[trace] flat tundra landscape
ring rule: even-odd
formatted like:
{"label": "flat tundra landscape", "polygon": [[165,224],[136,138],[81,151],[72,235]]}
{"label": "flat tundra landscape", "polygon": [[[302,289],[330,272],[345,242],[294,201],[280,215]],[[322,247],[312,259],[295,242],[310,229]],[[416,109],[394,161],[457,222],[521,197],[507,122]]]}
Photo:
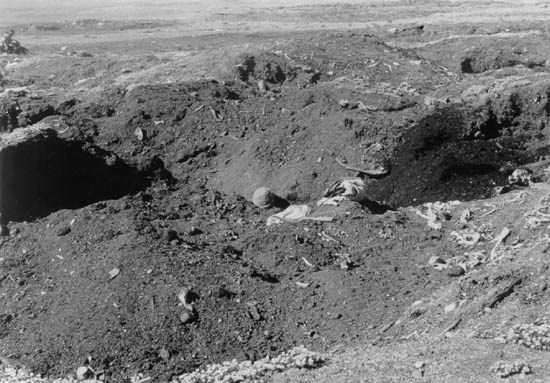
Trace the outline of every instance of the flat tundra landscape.
{"label": "flat tundra landscape", "polygon": [[550,6],[543,1],[327,0],[81,1],[0,0],[0,28],[6,33],[0,55],[0,382],[308,382],[547,382],[550,378]]}

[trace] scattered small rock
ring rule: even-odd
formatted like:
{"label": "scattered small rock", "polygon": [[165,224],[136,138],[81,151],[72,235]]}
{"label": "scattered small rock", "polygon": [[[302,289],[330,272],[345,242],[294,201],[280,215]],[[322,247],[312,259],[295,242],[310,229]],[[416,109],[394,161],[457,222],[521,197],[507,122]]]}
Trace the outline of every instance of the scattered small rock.
{"label": "scattered small rock", "polygon": [[250,360],[239,362],[235,359],[231,361],[226,361],[222,363],[204,366],[193,372],[176,377],[173,381],[179,383],[206,382],[223,382],[264,381],[270,372],[280,372],[294,368],[301,368],[310,369],[322,366],[326,360],[326,357],[320,354],[314,353],[301,346],[292,349],[282,354],[272,357],[268,356],[253,362]]}
{"label": "scattered small rock", "polygon": [[82,366],[77,368],[76,373],[77,379],[81,381],[84,380],[91,378],[93,376],[93,372],[91,368],[88,366]]}
{"label": "scattered small rock", "polygon": [[134,134],[135,136],[139,141],[143,141],[145,138],[145,134],[144,130],[138,127],[138,128],[135,129]]}
{"label": "scattered small rock", "polygon": [[188,235],[192,236],[202,234],[203,232],[202,230],[194,226],[189,230]]}
{"label": "scattered small rock", "polygon": [[510,191],[510,188],[507,186],[496,186],[498,187],[494,187],[491,194],[493,195],[491,196],[498,196],[506,193]]}
{"label": "scattered small rock", "polygon": [[248,303],[249,308],[248,310],[249,314],[253,320],[258,321],[260,321],[262,318],[255,304],[251,303]]}
{"label": "scattered small rock", "polygon": [[263,92],[267,91],[269,88],[268,89],[266,82],[264,80],[260,80],[257,82],[258,88],[259,90]]}
{"label": "scattered small rock", "polygon": [[512,172],[512,173],[508,178],[508,184],[512,185],[523,186],[529,186],[532,181],[532,176],[530,172],[528,170],[524,169],[517,169]]}
{"label": "scattered small rock", "polygon": [[342,99],[338,101],[340,102],[339,103],[340,107],[344,108],[348,108],[350,105],[350,101],[347,99]]}
{"label": "scattered small rock", "polygon": [[465,209],[462,213],[460,218],[460,222],[465,223],[469,222],[473,217],[473,214],[471,210],[469,209]]}
{"label": "scattered small rock", "polygon": [[178,298],[185,308],[190,311],[193,311],[192,300],[193,293],[192,293],[190,289],[186,287],[182,287],[179,292],[178,294]]}
{"label": "scattered small rock", "polygon": [[455,265],[447,268],[446,271],[447,275],[451,277],[457,277],[461,276],[465,274],[465,271],[463,267],[461,266]]}
{"label": "scattered small rock", "polygon": [[501,378],[505,378],[515,374],[528,374],[532,373],[532,369],[527,363],[520,361],[508,362],[510,361],[498,361],[491,367],[490,371],[498,374]]}
{"label": "scattered small rock", "polygon": [[449,304],[444,307],[444,313],[447,314],[455,310],[458,306],[459,305],[455,302]]}
{"label": "scattered small rock", "polygon": [[179,238],[177,232],[173,230],[166,230],[165,234],[165,238],[167,242],[170,242],[179,240]]}
{"label": "scattered small rock", "polygon": [[56,233],[57,236],[64,236],[71,232],[71,227],[67,225],[68,226],[63,226],[58,229]]}
{"label": "scattered small rock", "polygon": [[191,323],[194,321],[195,317],[192,311],[186,310],[184,310],[180,315],[180,319],[182,323],[187,324],[187,323]]}
{"label": "scattered small rock", "polygon": [[423,377],[424,373],[425,372],[421,369],[416,369],[412,371],[412,377],[416,379],[421,379]]}
{"label": "scattered small rock", "polygon": [[115,277],[119,275],[120,271],[120,269],[118,268],[113,268],[110,272],[109,270],[109,275],[110,279],[114,279]]}
{"label": "scattered small rock", "polygon": [[438,270],[442,270],[448,267],[448,266],[447,262],[443,259],[437,256],[432,256],[429,260],[428,264]]}
{"label": "scattered small rock", "polygon": [[170,358],[170,354],[168,350],[164,348],[162,348],[159,353],[159,357],[165,361],[166,362],[168,362]]}

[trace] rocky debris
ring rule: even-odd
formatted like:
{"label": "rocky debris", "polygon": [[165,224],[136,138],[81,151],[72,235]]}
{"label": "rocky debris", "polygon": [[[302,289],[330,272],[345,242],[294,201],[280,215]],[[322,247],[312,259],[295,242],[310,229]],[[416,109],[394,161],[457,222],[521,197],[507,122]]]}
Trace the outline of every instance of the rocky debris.
{"label": "rocky debris", "polygon": [[550,222],[550,196],[543,196],[537,203],[533,210],[529,211],[524,214],[524,217],[526,221],[526,228],[533,229],[538,227],[542,224]]}
{"label": "rocky debris", "polygon": [[462,266],[456,265],[454,265],[447,268],[446,272],[448,276],[453,277],[457,277],[461,276],[465,274],[465,270]]}
{"label": "rocky debris", "polygon": [[320,366],[327,360],[324,356],[320,354],[312,352],[301,346],[292,349],[275,357],[266,357],[254,362],[248,361],[238,362],[237,360],[227,361],[221,364],[213,364],[202,368],[194,372],[182,375],[173,380],[172,383],[228,383],[233,382],[256,381],[266,377],[275,372],[279,372],[293,368],[315,368]]}
{"label": "rocky debris", "polygon": [[15,54],[24,54],[28,53],[28,50],[20,44],[20,42],[14,39],[13,40],[14,30],[9,30],[3,34],[3,38],[0,47],[0,53]]}
{"label": "rocky debris", "polygon": [[460,62],[460,66],[462,73],[482,73],[491,70],[495,70],[522,64],[523,65],[530,68],[544,67],[547,59],[540,57],[525,54],[524,50],[511,47],[499,48],[484,47],[472,49],[463,56]]}
{"label": "rocky debris", "polygon": [[113,268],[113,269],[109,271],[109,279],[113,279],[119,275],[120,271],[120,269],[118,268]]}
{"label": "rocky debris", "polygon": [[165,361],[166,363],[170,358],[170,353],[166,348],[162,348],[159,352],[159,357]]}
{"label": "rocky debris", "polygon": [[509,342],[516,343],[532,349],[550,351],[550,324],[546,323],[537,324],[533,323],[531,324],[519,324],[510,328],[506,338]]}
{"label": "rocky debris", "polygon": [[44,378],[30,372],[26,368],[5,367],[0,369],[0,382],[5,383],[78,383],[82,382],[89,383],[103,383],[103,381],[94,379],[90,377],[85,379],[81,381],[74,378],[57,378],[59,379]]}
{"label": "rocky debris", "polygon": [[193,312],[186,309],[182,311],[179,317],[180,321],[184,324],[186,324],[190,323],[194,321],[194,317]]}
{"label": "rocky debris", "polygon": [[245,54],[238,58],[238,62],[235,66],[236,77],[243,82],[247,82],[255,79],[256,81],[263,80],[272,84],[280,84],[296,77],[296,71],[285,57],[279,56],[270,52],[261,52],[255,55]]}
{"label": "rocky debris", "polygon": [[531,184],[532,180],[532,175],[530,171],[526,169],[517,169],[512,172],[512,173],[508,178],[508,184],[510,185],[521,186],[528,186]]}
{"label": "rocky debris", "polygon": [[134,130],[134,135],[138,141],[142,141],[145,139],[146,135],[144,130],[138,127]]}
{"label": "rocky debris", "polygon": [[458,304],[457,302],[453,302],[445,306],[444,309],[444,313],[447,314],[448,314],[454,311],[458,308]]}
{"label": "rocky debris", "polygon": [[511,230],[506,227],[504,227],[500,233],[500,234],[495,237],[491,242],[495,244],[491,250],[490,253],[490,259],[491,261],[495,261],[499,256],[498,251],[497,251],[499,247],[506,239],[511,233]]}
{"label": "rocky debris", "polygon": [[424,371],[426,363],[423,361],[416,361],[414,365],[414,369],[412,372],[412,377],[416,379],[421,379],[424,375]]}
{"label": "rocky debris", "polygon": [[514,362],[506,361],[497,361],[490,369],[490,371],[495,373],[502,378],[506,378],[512,375],[517,374],[528,374],[532,373],[531,367],[526,363],[522,361],[512,361]]}
{"label": "rocky debris", "polygon": [[94,56],[90,53],[86,51],[69,49],[70,48],[66,46],[62,46],[57,53],[61,55],[72,56],[89,57]]}
{"label": "rocky debris", "polygon": [[60,236],[64,236],[70,233],[71,231],[71,227],[68,225],[60,227],[55,234],[60,237]]}
{"label": "rocky debris", "polygon": [[82,366],[77,368],[76,373],[77,380],[82,381],[92,377],[93,375],[93,370],[88,366]]}
{"label": "rocky debris", "polygon": [[479,232],[473,231],[470,228],[466,230],[456,231],[451,231],[451,236],[453,236],[457,242],[459,244],[465,247],[474,247],[481,239],[481,235]]}
{"label": "rocky debris", "polygon": [[465,209],[461,214],[460,218],[460,222],[465,224],[469,222],[469,221],[473,219],[473,212],[469,209]]}
{"label": "rocky debris", "polygon": [[265,81],[266,80],[258,80],[257,85],[258,85],[258,89],[262,92],[269,90],[269,89]]}
{"label": "rocky debris", "polygon": [[185,324],[193,322],[197,318],[197,313],[193,305],[193,301],[197,298],[197,295],[190,290],[189,288],[184,286],[180,290],[178,294],[178,298],[184,308],[179,317],[181,322]]}
{"label": "rocky debris", "polygon": [[431,266],[440,271],[445,269],[448,267],[448,263],[442,258],[437,256],[433,256],[429,259],[428,264]]}
{"label": "rocky debris", "polygon": [[247,302],[248,308],[248,312],[251,318],[256,321],[260,321],[262,318],[262,317],[257,307],[253,302],[249,302],[248,304]]}
{"label": "rocky debris", "polygon": [[441,230],[442,226],[441,221],[446,221],[450,219],[455,206],[459,205],[461,201],[455,201],[443,202],[437,201],[435,202],[429,202],[422,205],[420,209],[414,209],[415,213],[419,216],[427,220],[427,225],[431,228],[435,230]]}

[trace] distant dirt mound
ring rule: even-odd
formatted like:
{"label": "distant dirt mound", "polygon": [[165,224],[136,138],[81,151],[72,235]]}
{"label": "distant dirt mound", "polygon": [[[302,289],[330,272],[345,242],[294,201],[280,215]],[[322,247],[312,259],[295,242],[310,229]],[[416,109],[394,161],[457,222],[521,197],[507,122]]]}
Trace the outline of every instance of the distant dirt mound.
{"label": "distant dirt mound", "polygon": [[263,52],[256,55],[248,54],[244,54],[238,57],[236,67],[235,67],[237,78],[245,82],[257,80],[263,80],[275,84],[279,84],[292,79],[296,76],[296,71],[285,58],[268,52]]}
{"label": "distant dirt mound", "polygon": [[486,47],[481,48],[476,48],[466,53],[461,60],[460,65],[462,73],[482,73],[491,70],[495,70],[522,64],[530,68],[543,67],[546,65],[546,57],[534,57],[524,52],[519,48],[515,49],[507,48],[498,49]]}

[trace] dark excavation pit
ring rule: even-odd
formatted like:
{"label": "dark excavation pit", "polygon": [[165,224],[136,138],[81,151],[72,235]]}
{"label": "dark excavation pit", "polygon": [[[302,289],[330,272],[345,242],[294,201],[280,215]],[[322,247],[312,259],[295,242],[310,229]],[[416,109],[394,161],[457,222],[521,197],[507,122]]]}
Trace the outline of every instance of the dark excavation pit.
{"label": "dark excavation pit", "polygon": [[526,150],[524,143],[526,137],[504,137],[501,133],[504,127],[491,118],[478,123],[467,118],[464,111],[447,108],[428,116],[404,133],[392,154],[392,170],[389,176],[371,184],[368,190],[374,199],[394,207],[414,205],[432,201],[460,200],[465,201],[489,197],[496,186],[506,184],[507,177],[514,168],[535,160],[537,155]]}
{"label": "dark excavation pit", "polygon": [[0,209],[3,221],[27,221],[42,217],[61,209],[75,209],[98,201],[119,198],[125,195],[135,193],[145,188],[148,183],[147,175],[126,164],[116,155],[95,146],[87,146],[77,141],[66,141],[59,139],[53,130],[47,129],[32,137],[12,145],[5,146],[0,152]]}

